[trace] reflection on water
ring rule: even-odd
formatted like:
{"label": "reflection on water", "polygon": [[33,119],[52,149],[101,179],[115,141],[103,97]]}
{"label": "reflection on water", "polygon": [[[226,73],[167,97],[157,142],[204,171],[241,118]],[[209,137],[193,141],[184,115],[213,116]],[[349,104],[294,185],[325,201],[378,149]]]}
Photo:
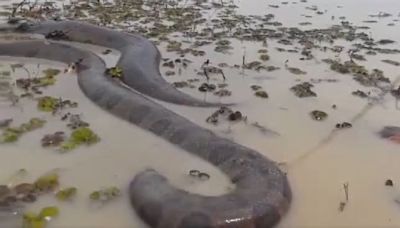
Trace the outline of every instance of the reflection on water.
{"label": "reflection on water", "polygon": [[[362,86],[349,75],[342,75],[330,70],[328,65],[321,60],[327,58],[349,60],[345,50],[341,54],[313,50],[314,59],[306,61],[299,60],[299,54],[279,51],[275,48],[302,49],[298,44],[286,46],[274,40],[268,41],[267,47],[261,43],[231,40],[231,54],[213,53],[214,46],[201,48],[208,54],[204,57],[185,56],[192,62],[186,68],[178,66],[172,70],[176,74],[166,73],[170,68],[162,67],[162,72],[171,75],[165,77],[170,83],[193,79],[195,88],[181,88],[185,92],[208,101],[234,102],[238,104],[233,107],[247,117],[247,123],[222,121],[216,127],[204,120],[216,110],[184,107],[170,104],[160,103],[195,122],[239,143],[255,149],[279,163],[288,174],[293,193],[293,202],[289,212],[278,227],[365,227],[400,226],[400,206],[399,173],[400,145],[379,138],[378,133],[383,127],[389,125],[400,126],[396,101],[390,94],[386,94],[371,108],[365,109],[368,103],[376,99],[364,99],[352,95],[352,91],[359,90],[376,97],[381,93],[375,88]],[[56,118],[36,112],[35,103],[27,99],[14,108],[1,103],[0,120],[11,116],[19,123],[34,115],[44,116],[50,122],[46,128],[25,136],[15,145],[1,146],[0,179],[5,181],[17,169],[24,168],[29,171],[28,179],[32,180],[49,170],[56,168],[62,168],[62,184],[77,186],[79,191],[77,200],[69,204],[60,204],[51,197],[41,198],[32,208],[37,208],[54,204],[60,207],[63,216],[53,222],[54,226],[70,226],[145,227],[135,216],[129,205],[126,191],[129,182],[135,174],[147,167],[154,167],[170,178],[173,183],[185,189],[202,194],[219,195],[232,188],[222,173],[208,164],[193,157],[158,138],[102,111],[83,96],[76,84],[75,74],[60,75],[56,86],[46,89],[46,94],[68,98],[80,102],[76,113],[81,113],[103,140],[99,144],[64,154],[41,148],[37,143],[44,134],[65,128]],[[388,45],[384,48],[399,48],[398,12],[400,8],[400,2],[395,0],[339,0],[289,1],[237,0],[238,11],[244,14],[264,15],[271,13],[275,15],[274,21],[281,22],[285,27],[316,28],[326,28],[343,20],[349,21],[355,25],[371,27],[366,33],[376,39],[391,39],[398,42]],[[197,87],[207,82],[205,76],[199,75],[203,63],[209,58],[212,67],[224,62],[230,66],[241,65],[244,55],[248,62],[259,59],[259,49],[267,49],[270,57],[266,65],[280,67],[275,71],[254,71],[231,67],[223,68],[226,81],[218,74],[210,74],[210,84],[227,84],[232,96],[220,97],[198,91]],[[123,191],[123,197],[99,209],[90,206],[87,195],[93,190],[110,185],[119,186]],[[395,82],[399,67],[382,62],[383,58],[400,61],[399,55],[389,54],[367,55],[362,51],[367,60],[357,62],[370,70],[377,68],[383,70],[385,76]],[[313,82],[316,97],[298,99],[288,88],[304,81]],[[209,181],[199,182],[188,177],[187,172],[193,168],[206,171],[211,177]],[[320,122],[312,119],[309,113],[315,109],[328,113],[326,120]],[[251,85],[258,85],[269,94],[267,99],[254,96]],[[161,43],[160,48],[164,58],[176,59],[176,54],[166,51],[166,45]],[[113,65],[119,56],[113,52],[104,57],[109,65]],[[352,121],[352,128],[335,130],[335,124]],[[352,42],[337,40],[329,46],[342,45],[346,50],[351,47]],[[284,65],[308,72],[302,75],[291,74]],[[394,16],[378,18],[369,16],[381,12],[389,13]],[[63,67],[59,64],[47,62],[42,66]],[[9,59],[2,59],[2,69],[8,67]],[[16,71],[15,77],[26,77],[21,69]],[[392,179],[394,187],[385,186],[386,179]],[[33,71],[37,70],[35,63],[26,66]],[[344,184],[348,184],[348,202],[345,193]],[[99,53],[104,50],[100,48],[88,47]],[[346,202],[343,211],[339,210],[341,202]],[[260,130],[254,123],[264,127],[267,131]],[[377,20],[377,23],[363,23],[368,20]]]}

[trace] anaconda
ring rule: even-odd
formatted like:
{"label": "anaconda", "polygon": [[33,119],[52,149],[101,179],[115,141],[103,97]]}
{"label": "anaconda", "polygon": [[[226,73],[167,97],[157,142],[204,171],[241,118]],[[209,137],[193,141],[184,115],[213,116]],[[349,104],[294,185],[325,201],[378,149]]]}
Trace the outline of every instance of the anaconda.
{"label": "anaconda", "polygon": [[[150,227],[159,228],[260,228],[273,227],[288,210],[291,200],[291,192],[286,175],[280,170],[276,164],[256,151],[233,142],[197,125],[145,96],[160,97],[163,91],[143,88],[151,84],[156,84],[155,88],[160,88],[160,80],[150,80],[150,84],[136,84],[141,86],[140,93],[133,90],[137,88],[111,78],[105,74],[106,67],[101,58],[92,53],[68,45],[55,42],[31,41],[0,44],[0,55],[6,56],[39,58],[69,63],[82,59],[77,65],[78,84],[85,95],[96,104],[112,114],[153,133],[173,144],[213,164],[226,174],[236,186],[234,190],[224,195],[218,196],[203,196],[178,189],[171,185],[166,178],[153,169],[148,169],[136,175],[130,183],[129,194],[131,203],[136,212]],[[142,73],[141,77],[135,79],[147,81],[155,71],[156,64],[136,65],[131,62],[140,61],[141,56],[132,54],[129,61],[123,61],[118,63],[120,67]],[[60,27],[54,22],[49,23],[45,22],[38,25],[28,25],[24,31],[44,31],[48,32],[54,29],[60,30],[66,22],[59,23]],[[90,25],[74,22],[67,22],[78,30],[90,27]],[[92,35],[81,37],[78,32],[71,41],[81,41],[92,37]],[[134,45],[141,46],[144,39],[136,39]],[[182,95],[185,104],[194,101]],[[144,49],[137,49],[148,57],[148,52]],[[182,94],[177,93],[174,99],[179,100]]]}

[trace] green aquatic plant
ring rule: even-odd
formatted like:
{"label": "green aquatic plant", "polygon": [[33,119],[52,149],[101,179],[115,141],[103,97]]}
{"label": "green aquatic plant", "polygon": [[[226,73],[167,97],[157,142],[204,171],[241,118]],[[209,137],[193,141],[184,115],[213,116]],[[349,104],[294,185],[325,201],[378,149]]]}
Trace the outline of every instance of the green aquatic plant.
{"label": "green aquatic plant", "polygon": [[28,212],[23,215],[23,228],[43,228],[47,227],[47,223],[52,219],[58,216],[59,214],[59,209],[54,206],[50,206],[52,207],[48,207],[42,208],[42,209],[39,214],[37,214],[33,212]]}
{"label": "green aquatic plant", "polygon": [[103,189],[97,190],[93,192],[89,195],[89,198],[94,201],[97,201],[104,202],[112,200],[121,195],[121,193],[120,189],[114,186],[112,187],[108,187]]}
{"label": "green aquatic plant", "polygon": [[40,192],[45,192],[52,191],[58,187],[59,185],[59,177],[57,173],[49,173],[38,178],[34,183],[35,189]]}
{"label": "green aquatic plant", "polygon": [[61,190],[56,193],[56,198],[61,201],[65,201],[70,200],[75,196],[76,196],[77,192],[77,188],[73,187],[69,187]]}
{"label": "green aquatic plant", "polygon": [[47,121],[37,118],[31,118],[28,123],[24,123],[17,127],[7,127],[3,132],[0,137],[0,143],[11,143],[17,141],[22,134],[23,136],[23,134],[40,128],[43,127],[46,122]]}
{"label": "green aquatic plant", "polygon": [[47,112],[52,112],[56,110],[57,108],[58,102],[59,104],[59,99],[53,97],[47,96],[45,96],[38,99],[38,103],[37,106],[40,111]]}
{"label": "green aquatic plant", "polygon": [[38,103],[37,106],[38,110],[45,112],[50,112],[54,113],[61,109],[66,108],[64,107],[74,108],[78,106],[78,104],[79,103],[68,100],[63,100],[62,98],[58,98],[47,96],[45,96],[38,99]]}
{"label": "green aquatic plant", "polygon": [[123,72],[122,68],[121,68],[117,66],[115,67],[107,68],[105,73],[109,76],[113,78],[116,78],[121,79],[123,76]]}
{"label": "green aquatic plant", "polygon": [[85,144],[86,145],[91,145],[100,141],[100,139],[98,135],[93,132],[90,128],[86,127],[81,127],[76,129],[72,132],[70,137],[66,142],[61,145],[61,150],[64,151],[69,151],[74,149],[81,145]]}
{"label": "green aquatic plant", "polygon": [[43,72],[46,78],[47,77],[53,77],[58,75],[61,71],[59,69],[49,68],[44,70],[43,71]]}
{"label": "green aquatic plant", "polygon": [[42,87],[46,87],[52,85],[54,85],[56,82],[56,78],[53,76],[49,77],[41,77],[37,79],[37,86]]}

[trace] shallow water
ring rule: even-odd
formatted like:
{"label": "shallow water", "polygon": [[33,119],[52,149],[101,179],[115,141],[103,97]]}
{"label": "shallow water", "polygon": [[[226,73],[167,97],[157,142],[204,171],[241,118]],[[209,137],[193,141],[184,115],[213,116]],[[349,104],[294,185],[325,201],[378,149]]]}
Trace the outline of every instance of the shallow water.
{"label": "shallow water", "polygon": [[[218,98],[210,93],[206,94],[187,88],[181,90],[206,101],[236,102],[235,110],[240,110],[248,119],[247,123],[230,123],[224,122],[217,126],[210,125],[204,121],[215,110],[184,107],[170,104],[160,103],[195,122],[237,142],[256,150],[275,161],[284,163],[281,168],[287,172],[293,193],[293,201],[290,210],[278,227],[373,227],[400,226],[400,205],[395,202],[400,195],[397,185],[400,181],[399,151],[400,145],[380,139],[376,133],[387,125],[400,126],[395,100],[391,95],[386,95],[383,102],[377,105],[353,122],[353,128],[332,133],[336,123],[351,120],[364,109],[369,101],[351,95],[352,91],[359,89],[376,93],[374,89],[361,86],[348,75],[341,75],[334,72],[321,59],[329,57],[334,59],[335,53],[314,51],[315,60],[299,61],[300,54],[276,51],[275,47],[292,48],[268,40],[268,54],[271,58],[266,64],[280,67],[280,70],[271,72],[224,68],[228,89],[232,91],[232,97]],[[3,103],[0,107],[0,119],[13,116],[17,122],[26,120],[34,114],[49,120],[46,127],[26,135],[15,145],[1,145],[0,180],[6,181],[17,169],[24,168],[29,171],[28,180],[33,180],[42,174],[55,168],[61,168],[61,182],[63,186],[78,186],[78,198],[72,203],[59,203],[51,197],[42,198],[30,209],[36,209],[43,206],[56,205],[60,207],[61,216],[52,222],[50,227],[145,227],[135,215],[129,205],[126,191],[130,180],[145,167],[153,167],[168,177],[174,184],[187,190],[202,194],[217,195],[225,192],[232,187],[224,175],[210,165],[194,157],[147,132],[107,114],[86,99],[77,86],[74,74],[58,75],[58,83],[45,91],[48,95],[60,96],[79,102],[79,107],[74,112],[81,113],[103,140],[98,144],[64,154],[48,149],[42,149],[38,143],[43,135],[65,128],[65,124],[50,115],[36,112],[35,103],[26,99],[15,108]],[[276,16],[274,21],[282,22],[285,27],[298,26],[298,22],[312,22],[307,28],[324,28],[340,22],[339,17],[344,16],[353,24],[371,26],[367,32],[377,39],[389,38],[400,42],[399,24],[393,19],[399,19],[400,2],[393,0],[379,1],[375,0],[317,0],[305,2],[289,1],[286,5],[278,1],[247,0],[238,2],[239,11],[245,14],[262,14],[272,13]],[[263,48],[261,44],[232,40],[232,55],[213,53],[213,47],[205,47],[206,57],[186,57],[194,62],[177,75],[165,77],[170,83],[195,78],[200,79],[194,85],[198,86],[207,80],[196,73],[207,57],[213,65],[224,62],[230,65],[241,64],[244,52],[248,61],[258,60],[257,50]],[[87,197],[92,190],[111,185],[119,186],[123,192],[123,197],[100,208],[93,208]],[[379,61],[386,58],[400,61],[400,55],[366,56],[367,61],[359,63],[370,69],[379,68],[393,81],[399,76],[398,67],[386,64]],[[298,98],[288,89],[300,81],[308,81],[312,79],[336,79],[337,82],[316,82],[313,90],[319,95],[314,98]],[[205,171],[211,175],[210,180],[202,182],[187,177],[188,171],[194,168]],[[256,98],[250,88],[254,83],[261,86],[270,94],[268,99]],[[309,112],[316,109],[325,111],[330,115],[324,122],[311,120]],[[283,64],[287,60],[290,67],[298,67],[308,73],[305,75],[295,75],[288,72]],[[339,211],[339,203],[345,200],[343,183],[348,183],[348,201],[343,211]],[[381,12],[393,13],[392,17],[378,19],[367,16]],[[117,52],[103,57],[109,65],[113,65],[118,57]],[[271,130],[264,133],[252,126],[254,121]],[[176,54],[165,52],[165,45],[160,45],[163,57],[176,58]],[[220,75],[212,75],[210,83],[224,83]],[[304,7],[316,6],[325,14],[319,15]],[[43,65],[62,68],[66,66],[50,62],[39,62]],[[386,179],[392,179],[394,183],[393,189],[384,185]],[[11,59],[2,57],[1,63],[6,66]],[[365,24],[364,20],[377,20],[379,23]],[[335,42],[348,48],[350,42]],[[15,75],[25,77],[24,72],[17,70]],[[398,42],[385,47],[399,48]],[[345,60],[348,55],[344,53],[337,57]],[[27,67],[35,71],[36,63]],[[102,48],[90,48],[100,53]],[[386,26],[393,21],[396,26]],[[280,5],[274,9],[268,5]],[[29,60],[12,59],[17,62]],[[301,16],[310,14],[312,18]],[[170,69],[162,68],[163,73]],[[338,108],[332,109],[334,103]]]}

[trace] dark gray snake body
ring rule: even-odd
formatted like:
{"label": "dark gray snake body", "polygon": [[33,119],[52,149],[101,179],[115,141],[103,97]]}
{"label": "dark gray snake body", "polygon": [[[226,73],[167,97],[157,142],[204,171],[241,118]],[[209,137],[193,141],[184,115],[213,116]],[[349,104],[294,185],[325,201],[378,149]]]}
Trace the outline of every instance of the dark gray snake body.
{"label": "dark gray snake body", "polygon": [[[115,115],[157,135],[191,153],[202,158],[216,166],[227,175],[236,186],[234,190],[222,196],[203,196],[187,192],[176,188],[169,184],[168,180],[151,168],[136,175],[130,185],[129,191],[131,203],[139,216],[151,227],[166,228],[265,228],[274,226],[288,210],[291,199],[291,191],[285,174],[280,171],[276,164],[255,151],[218,136],[212,132],[202,128],[137,92],[104,74],[106,68],[104,63],[97,55],[67,45],[53,42],[49,44],[42,41],[26,41],[28,42],[8,43],[0,44],[0,55],[8,56],[41,58],[69,63],[82,59],[77,68],[79,86],[86,96],[99,106]],[[155,72],[154,56],[148,54],[146,50],[139,47],[150,48],[145,39],[135,36],[131,39],[128,34],[112,32],[106,29],[75,22],[64,22],[56,23],[52,22],[33,26],[23,30],[33,33],[40,33],[49,32],[53,29],[62,30],[70,25],[69,34],[74,34],[72,41],[82,41],[89,38],[95,44],[118,48],[113,42],[132,42],[125,51],[125,55],[131,59],[120,60],[119,66],[138,74],[127,80],[137,80],[133,83],[124,82],[129,86],[135,85],[140,92],[158,98],[166,91],[159,91],[162,83],[158,80],[149,79],[146,72]],[[195,99],[172,92],[174,98],[168,99],[175,103],[190,104]],[[84,29],[88,30],[83,33],[91,35],[83,37],[78,33]],[[146,84],[155,86],[150,90],[145,88]],[[136,81],[145,81],[142,88]],[[96,31],[94,40],[91,31]],[[111,33],[113,38],[107,41]],[[135,52],[139,50],[142,56]],[[137,60],[140,64],[133,64]]]}
{"label": "dark gray snake body", "polygon": [[[33,33],[47,36],[53,32],[52,38],[66,39],[71,41],[98,45],[110,48],[115,49],[121,52],[121,56],[117,64],[127,74],[122,79],[124,83],[133,89],[154,98],[168,102],[183,105],[204,107],[219,106],[222,104],[209,103],[194,98],[177,90],[170,84],[165,81],[160,74],[159,67],[161,55],[158,49],[150,41],[139,35],[124,33],[109,29],[90,25],[85,23],[77,23],[69,21],[57,22],[53,21],[41,22],[43,23],[20,26],[18,30],[25,33]],[[59,38],[56,32],[63,31]]]}

